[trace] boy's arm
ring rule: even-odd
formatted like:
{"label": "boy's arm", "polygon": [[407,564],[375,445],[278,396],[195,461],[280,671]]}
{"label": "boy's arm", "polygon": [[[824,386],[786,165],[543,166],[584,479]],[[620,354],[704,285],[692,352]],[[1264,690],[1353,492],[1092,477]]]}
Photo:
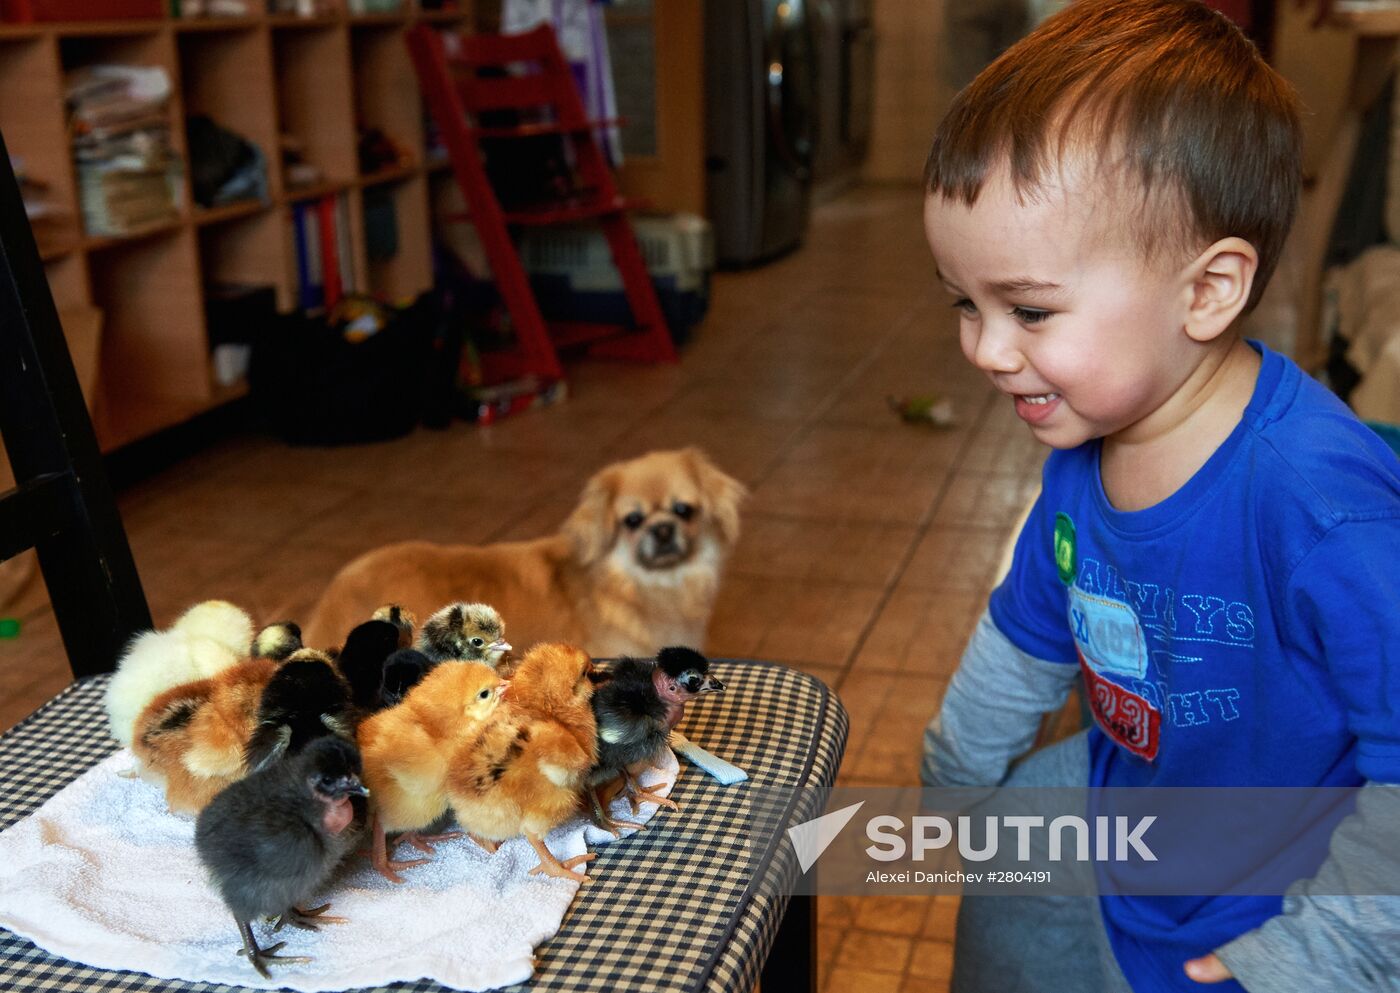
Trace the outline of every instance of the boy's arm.
{"label": "boy's arm", "polygon": [[1284,900],[1282,913],[1215,951],[1232,974],[1251,993],[1283,993],[1304,988],[1309,990],[1363,993],[1400,990],[1400,894],[1400,885],[1400,786],[1370,784],[1359,793],[1356,812],[1341,822],[1333,834],[1329,856],[1313,878],[1293,885]]}
{"label": "boy's arm", "polygon": [[1039,659],[1018,649],[996,626],[988,611],[981,616],[948,687],[940,709],[925,731],[921,778],[926,787],[996,786],[1005,778],[1010,763],[1030,750],[1043,714],[1062,706],[1078,671],[1076,666]]}
{"label": "boy's arm", "polygon": [[1313,878],[1293,884],[1285,898],[1281,914],[1215,951],[1249,993],[1297,990],[1400,991],[1400,786],[1381,785],[1400,782],[1400,589],[1395,565],[1400,559],[1400,522],[1391,513],[1332,526],[1294,568],[1285,603],[1293,648],[1327,666],[1357,740],[1357,771],[1371,783],[1359,793],[1357,810],[1334,829],[1328,857]]}

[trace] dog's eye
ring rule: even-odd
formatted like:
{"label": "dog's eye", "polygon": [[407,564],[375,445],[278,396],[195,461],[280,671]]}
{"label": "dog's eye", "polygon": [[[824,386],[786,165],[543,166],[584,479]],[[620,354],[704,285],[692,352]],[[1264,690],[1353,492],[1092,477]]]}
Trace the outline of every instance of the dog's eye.
{"label": "dog's eye", "polygon": [[672,513],[677,517],[684,521],[688,520],[695,515],[696,509],[693,505],[683,501],[676,501],[672,507]]}
{"label": "dog's eye", "polygon": [[641,526],[645,518],[643,514],[639,511],[633,511],[623,518],[622,523],[630,530],[635,530]]}

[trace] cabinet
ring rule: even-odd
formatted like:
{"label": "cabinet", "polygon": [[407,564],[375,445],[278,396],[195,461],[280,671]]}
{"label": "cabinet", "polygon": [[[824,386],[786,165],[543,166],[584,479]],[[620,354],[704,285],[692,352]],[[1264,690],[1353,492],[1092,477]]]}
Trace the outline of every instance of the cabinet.
{"label": "cabinet", "polygon": [[[407,3],[401,12],[354,15],[345,11],[306,18],[291,15],[0,25],[0,132],[27,175],[43,183],[62,220],[35,228],[50,285],[76,353],[79,322],[91,334],[94,308],[102,314],[96,392],[90,400],[100,444],[107,451],[172,426],[243,393],[245,385],[221,386],[213,376],[205,315],[207,287],[224,282],[272,284],[283,310],[298,303],[298,271],[293,220],[298,205],[330,195],[344,198],[350,271],[358,288],[390,301],[414,296],[432,285],[430,204],[446,195],[451,183],[445,160],[429,156],[422,104],[403,36],[408,27],[424,21],[466,30],[473,12],[460,0],[449,10],[421,10]],[[180,214],[121,236],[94,236],[84,230],[64,106],[64,72],[108,61],[160,66],[170,74],[175,92],[168,106],[174,144],[185,161]],[[185,130],[186,115],[205,114],[259,147],[268,165],[270,198],[201,209],[191,197]],[[407,153],[405,162],[366,174],[359,169],[357,130],[377,127]],[[290,135],[321,178],[308,186],[293,186],[280,160],[282,135]],[[367,242],[366,210],[383,217],[390,204],[395,232],[388,252]]]}

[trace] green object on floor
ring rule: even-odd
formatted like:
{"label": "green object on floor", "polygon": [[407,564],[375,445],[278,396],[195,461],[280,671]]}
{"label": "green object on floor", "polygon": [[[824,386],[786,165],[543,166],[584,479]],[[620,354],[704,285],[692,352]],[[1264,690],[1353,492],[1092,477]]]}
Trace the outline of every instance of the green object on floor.
{"label": "green object on floor", "polygon": [[17,638],[20,633],[20,620],[13,618],[0,618],[0,639],[7,638]]}
{"label": "green object on floor", "polygon": [[913,423],[931,424],[938,427],[947,427],[954,426],[956,422],[951,399],[935,394],[914,397],[887,397],[887,402],[891,409],[906,422]]}

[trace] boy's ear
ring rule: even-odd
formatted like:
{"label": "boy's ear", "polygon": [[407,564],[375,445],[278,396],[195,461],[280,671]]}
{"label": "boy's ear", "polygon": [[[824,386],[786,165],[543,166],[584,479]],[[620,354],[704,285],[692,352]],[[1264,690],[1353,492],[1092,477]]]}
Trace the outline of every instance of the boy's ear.
{"label": "boy's ear", "polygon": [[1191,299],[1185,326],[1187,336],[1200,343],[1212,341],[1227,330],[1248,304],[1258,264],[1258,253],[1250,243],[1236,236],[1215,242],[1191,264]]}

